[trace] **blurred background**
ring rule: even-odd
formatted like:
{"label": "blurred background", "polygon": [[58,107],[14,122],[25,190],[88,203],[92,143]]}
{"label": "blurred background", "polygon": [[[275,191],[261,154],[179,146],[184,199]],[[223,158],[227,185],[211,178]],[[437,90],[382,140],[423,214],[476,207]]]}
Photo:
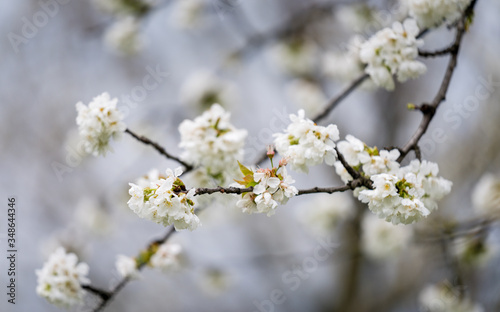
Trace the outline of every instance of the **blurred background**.
{"label": "blurred background", "polygon": [[[113,1],[0,1],[0,184],[4,207],[9,196],[17,197],[18,272],[17,302],[14,308],[2,294],[1,311],[59,311],[36,294],[36,272],[56,247],[62,245],[89,265],[92,285],[108,290],[120,279],[114,267],[117,254],[132,256],[166,231],[162,226],[139,218],[127,207],[129,184],[153,168],[163,171],[178,165],[127,135],[112,144],[113,152],[102,158],[85,155],[78,139],[75,104],[80,101],[86,104],[104,91],[117,98],[128,128],[159,143],[173,154],[180,155],[178,126],[185,118],[194,119],[215,100],[231,112],[234,126],[248,130],[245,164],[253,164],[272,140],[272,134],[287,127],[288,115],[302,108],[312,117],[356,75],[349,58],[350,38],[355,34],[366,37],[406,15],[405,7],[393,1],[211,0],[185,0],[148,2],[148,10],[136,9],[134,20],[113,7]],[[500,1],[478,0],[474,21],[462,44],[457,68],[446,99],[421,142],[423,158],[439,163],[440,175],[454,182],[452,193],[440,202],[438,211],[422,222],[385,235],[368,218],[351,194],[301,196],[278,208],[275,216],[243,214],[235,205],[236,198],[216,196],[199,215],[204,226],[193,232],[181,231],[170,239],[183,247],[182,269],[165,275],[146,268],[141,280],[129,283],[105,311],[401,311],[419,311],[421,292],[428,285],[446,281],[453,286],[457,283],[454,263],[459,262],[468,298],[482,305],[485,311],[500,311],[499,224],[484,222],[471,200],[475,184],[486,173],[499,174],[500,67],[498,60],[500,45]],[[365,84],[341,103],[322,124],[337,124],[342,138],[350,133],[373,147],[402,146],[419,125],[421,114],[406,110],[407,103],[421,103],[432,100],[442,79],[448,58],[423,59],[429,70],[421,78],[397,85],[393,93]],[[325,165],[311,168],[309,174],[293,173],[297,188],[342,185],[333,168]],[[443,27],[426,34],[424,49],[430,51],[450,45],[454,33]],[[1,212],[0,235],[3,256],[6,249],[6,208]],[[74,311],[90,311],[97,299],[89,295],[84,305]],[[0,257],[2,286],[6,280],[7,256]],[[283,293],[279,304],[270,304],[275,289]],[[314,256],[318,248],[327,252],[326,260]],[[442,234],[462,230],[460,235],[444,239]],[[196,186],[196,178],[187,176],[188,186]],[[325,242],[335,242],[334,250],[325,249]],[[472,248],[472,261],[461,261]]]}

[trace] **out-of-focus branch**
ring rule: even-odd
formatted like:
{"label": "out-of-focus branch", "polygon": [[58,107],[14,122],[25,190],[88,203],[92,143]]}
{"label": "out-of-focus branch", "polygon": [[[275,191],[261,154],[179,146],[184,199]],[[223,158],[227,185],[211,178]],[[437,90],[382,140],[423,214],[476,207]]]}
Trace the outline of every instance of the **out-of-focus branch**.
{"label": "out-of-focus branch", "polygon": [[167,158],[173,160],[177,162],[185,167],[184,173],[188,172],[192,170],[193,170],[193,166],[190,165],[186,163],[179,158],[169,153],[161,146],[157,143],[152,141],[144,136],[141,136],[136,134],[129,129],[126,129],[125,132],[129,134],[134,138],[139,141],[147,145],[149,145],[156,149],[158,152]]}
{"label": "out-of-focus branch", "polygon": [[107,291],[94,287],[90,285],[82,285],[81,287],[86,290],[98,296],[103,300],[108,300],[111,295],[111,293]]}
{"label": "out-of-focus branch", "polygon": [[361,249],[361,235],[362,229],[361,224],[362,218],[365,208],[360,202],[356,206],[356,216],[349,222],[346,235],[348,241],[345,245],[348,249],[344,252],[352,259],[347,263],[347,267],[343,271],[345,275],[341,284],[343,287],[340,295],[340,299],[336,308],[335,311],[349,311],[352,309],[356,295],[358,287],[359,276],[363,259]]}
{"label": "out-of-focus branch", "polygon": [[[110,292],[106,292],[99,290],[99,294],[94,287],[90,286],[86,286],[83,288],[97,294],[102,300],[100,303],[93,311],[94,312],[102,311],[121,290],[130,280],[128,277],[124,277]],[[160,238],[149,243],[146,250],[149,250],[155,246],[160,245],[166,242],[170,238],[173,233],[175,233],[175,229],[173,225],[170,225],[163,237]],[[147,263],[140,263],[137,269],[142,270]]]}
{"label": "out-of-focus branch", "polygon": [[282,24],[274,29],[267,31],[264,33],[257,33],[249,37],[240,48],[230,53],[227,59],[232,59],[236,57],[239,57],[263,45],[269,41],[288,37],[296,33],[302,32],[313,20],[317,20],[327,16],[331,16],[331,11],[335,3],[324,3],[322,4],[316,3],[300,10],[298,12],[294,13]]}
{"label": "out-of-focus branch", "polygon": [[[476,235],[481,233],[488,229],[491,224],[497,220],[493,218],[478,218],[475,219],[464,221],[457,224],[443,226],[438,232],[432,232],[427,229],[424,231],[419,231],[414,234],[416,234],[415,243],[438,243],[442,241],[445,236],[450,239],[457,239],[465,236]],[[442,233],[446,233],[445,235]]]}
{"label": "out-of-focus branch", "polygon": [[454,255],[451,249],[453,239],[450,238],[448,234],[450,234],[453,232],[443,232],[443,235],[440,244],[445,262],[447,266],[451,272],[454,276],[453,280],[454,282],[454,286],[458,291],[458,298],[461,300],[465,298],[465,287],[464,276],[456,255]]}

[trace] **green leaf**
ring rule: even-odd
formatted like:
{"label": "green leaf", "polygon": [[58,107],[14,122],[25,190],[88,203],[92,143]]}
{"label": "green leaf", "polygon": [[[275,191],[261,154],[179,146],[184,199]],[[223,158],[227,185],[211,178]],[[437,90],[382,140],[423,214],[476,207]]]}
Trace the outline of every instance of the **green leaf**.
{"label": "green leaf", "polygon": [[249,169],[243,165],[238,161],[239,166],[240,170],[245,176],[250,175],[254,176],[253,175],[253,172]]}

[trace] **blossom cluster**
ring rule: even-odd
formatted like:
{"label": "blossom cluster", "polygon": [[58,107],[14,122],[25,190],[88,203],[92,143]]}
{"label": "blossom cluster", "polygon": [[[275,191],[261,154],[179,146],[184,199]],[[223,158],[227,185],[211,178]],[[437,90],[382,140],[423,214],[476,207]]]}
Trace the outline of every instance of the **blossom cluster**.
{"label": "blossom cluster", "polygon": [[399,224],[395,225],[380,219],[372,213],[365,213],[362,222],[362,251],[368,256],[375,259],[386,259],[396,255],[405,248],[413,235],[410,227]]}
{"label": "blossom cluster", "polygon": [[125,16],[117,19],[106,31],[104,37],[104,41],[106,45],[110,50],[125,54],[126,55],[133,55],[140,51],[143,47],[144,43],[140,35],[140,20],[133,16]]}
{"label": "blossom cluster", "polygon": [[418,24],[422,27],[434,27],[438,26],[444,22],[453,22],[458,19],[466,8],[470,4],[471,0],[405,0],[408,7],[410,16],[417,20]]}
{"label": "blossom cluster", "polygon": [[180,263],[180,258],[182,250],[181,246],[177,244],[163,243],[165,244],[160,245],[154,254],[150,259],[149,264],[151,267],[159,269],[163,272],[167,272],[175,270],[179,267]]}
{"label": "blossom cluster", "polygon": [[242,194],[242,198],[235,204],[240,208],[246,213],[265,213],[269,216],[273,215],[278,204],[285,205],[289,198],[298,194],[298,190],[292,185],[295,181],[292,177],[288,175],[286,168],[286,160],[282,159],[277,167],[262,169],[252,170],[240,164],[240,169],[244,176],[242,181],[237,181],[237,186],[246,188],[253,187],[253,191]]}
{"label": "blossom cluster", "polygon": [[324,93],[321,89],[316,82],[310,80],[298,78],[292,81],[287,85],[286,90],[287,96],[300,108],[304,109],[307,115],[315,115],[320,112],[320,111],[327,102],[327,99]]}
{"label": "blossom cluster", "polygon": [[365,71],[371,78],[376,85],[386,88],[388,90],[393,90],[395,86],[392,76],[396,74],[398,81],[403,82],[411,78],[415,78],[422,74],[426,71],[426,66],[422,63],[414,59],[418,56],[418,47],[422,45],[423,41],[416,38],[419,32],[419,29],[415,20],[411,19],[406,19],[403,23],[397,22],[393,23],[392,28],[385,28],[376,33],[367,41],[361,45],[359,55],[362,62],[367,65]]}
{"label": "blossom cluster", "polygon": [[178,168],[174,171],[170,169],[166,169],[166,176],[150,182],[147,186],[130,183],[131,187],[129,191],[131,197],[128,203],[130,209],[136,213],[139,217],[148,219],[165,226],[173,224],[177,230],[186,229],[193,230],[202,224],[194,212],[194,189],[187,191],[185,186],[179,177],[182,173],[182,169]]}
{"label": "blossom cluster", "polygon": [[274,141],[276,149],[281,156],[285,157],[292,167],[292,169],[303,172],[308,172],[308,166],[312,166],[320,164],[324,161],[327,165],[333,165],[336,159],[337,154],[335,150],[335,143],[339,138],[339,132],[337,126],[332,124],[325,127],[316,125],[312,120],[305,118],[305,111],[300,109],[297,115],[291,114],[290,119],[292,122],[283,133],[274,134],[275,139]]}
{"label": "blossom cluster", "polygon": [[87,107],[81,101],[76,104],[78,115],[75,121],[79,127],[79,132],[80,136],[84,141],[84,145],[86,152],[91,153],[96,156],[99,155],[105,155],[108,151],[112,150],[109,144],[110,138],[119,139],[126,128],[125,124],[122,122],[123,114],[117,110],[117,104],[118,100],[115,98],[111,99],[109,93],[103,93],[92,100]]}
{"label": "blossom cluster", "polygon": [[217,76],[211,72],[206,70],[200,70],[189,76],[182,86],[180,93],[180,101],[184,104],[196,109],[200,109],[203,111],[210,108],[213,104],[217,103],[222,106],[227,108],[235,102],[236,102],[236,95],[235,88],[233,84]]}
{"label": "blossom cluster", "polygon": [[200,165],[207,169],[208,173],[213,176],[219,175],[229,169],[228,164],[236,164],[236,161],[243,157],[243,153],[244,141],[247,135],[247,131],[235,128],[230,122],[230,113],[226,112],[220,105],[214,104],[209,110],[193,120],[185,120],[180,124],[179,129],[181,140],[179,146],[185,150],[180,157],[186,161],[196,166]]}
{"label": "blossom cluster", "polygon": [[[400,155],[399,151],[397,149],[389,150],[383,150],[379,151],[376,147],[369,147],[362,141],[351,135],[347,135],[346,140],[337,142],[338,149],[348,164],[356,170],[361,170],[366,178],[376,174],[385,173],[395,173],[399,170],[400,166],[397,160]],[[347,183],[353,179],[339,160],[334,163],[336,172],[341,178],[344,183]],[[357,191],[358,193],[361,189],[360,187]]]}
{"label": "blossom cluster", "polygon": [[488,240],[486,236],[477,236],[473,233],[458,238],[453,241],[452,250],[454,257],[462,264],[468,266],[477,267],[481,267],[485,265],[490,259],[498,253],[498,247],[489,240]]}
{"label": "blossom cluster", "polygon": [[132,279],[136,279],[140,278],[140,274],[138,268],[137,262],[134,258],[123,255],[118,255],[117,258],[115,265],[118,272],[121,276],[127,278]]}
{"label": "blossom cluster", "polygon": [[43,297],[56,306],[67,308],[79,304],[83,302],[84,291],[81,285],[87,285],[91,282],[87,277],[89,269],[87,263],[78,263],[78,259],[76,255],[72,253],[66,253],[65,249],[61,247],[51,254],[48,260],[43,266],[41,270],[36,270],[36,274],[38,278],[36,291],[39,296]]}
{"label": "blossom cluster", "polygon": [[140,19],[151,10],[152,7],[156,0],[94,0],[94,5],[100,10],[108,14],[115,16],[116,20],[112,23],[106,31],[104,37],[104,42],[112,51],[128,55],[137,53],[142,49],[144,44],[140,34]]}
{"label": "blossom cluster", "polygon": [[[375,147],[369,147],[354,136],[348,135],[345,141],[338,142],[338,148],[349,165],[360,172],[363,176],[372,180],[374,189],[368,189],[364,187],[357,188],[354,193],[361,202],[368,203],[369,209],[381,218],[396,224],[400,223],[409,224],[429,215],[431,211],[437,209],[437,201],[450,192],[452,183],[444,178],[438,176],[439,169],[437,164],[426,161],[413,160],[408,166],[400,167],[398,160],[400,153],[397,149],[380,151]],[[336,162],[335,165],[337,173],[345,183],[353,179],[340,162]]]}
{"label": "blossom cluster", "polygon": [[206,3],[201,0],[183,0],[179,1],[176,1],[174,8],[172,12],[171,19],[173,21],[173,25],[179,28],[184,29],[190,29],[198,27],[202,22],[202,16],[206,8]]}
{"label": "blossom cluster", "polygon": [[152,268],[156,268],[164,272],[176,270],[179,266],[180,257],[182,249],[181,245],[166,243],[159,245],[156,244],[151,248],[142,252],[138,259],[122,255],[118,255],[115,265],[118,272],[122,277],[132,279],[137,279],[141,277],[139,270],[139,266],[146,264]]}
{"label": "blossom cluster", "polygon": [[457,312],[481,312],[485,311],[481,305],[473,303],[469,298],[461,298],[458,289],[454,289],[447,281],[443,283],[434,285],[429,285],[424,288],[420,294],[419,299],[422,311],[431,312],[446,312],[450,311]]}
{"label": "blossom cluster", "polygon": [[279,68],[289,74],[295,76],[308,76],[314,71],[317,64],[318,54],[318,49],[315,43],[304,38],[295,38],[292,40],[284,41],[280,42],[273,46],[270,52],[270,57]]}
{"label": "blossom cluster", "polygon": [[475,209],[479,214],[486,216],[492,215],[497,216],[500,212],[500,178],[490,173],[487,173],[481,177],[474,188],[472,195],[472,202]]}
{"label": "blossom cluster", "polygon": [[316,195],[314,200],[306,203],[305,207],[299,213],[298,218],[312,233],[321,236],[330,235],[343,221],[351,219],[355,213],[355,207],[351,196],[346,193],[335,193],[333,194],[320,194]]}
{"label": "blossom cluster", "polygon": [[368,204],[369,209],[380,217],[395,224],[401,223],[406,224],[413,223],[429,215],[431,211],[437,209],[437,201],[450,192],[452,183],[444,178],[437,176],[438,172],[438,168],[437,164],[425,161],[413,160],[408,166],[400,168],[397,174],[378,174],[371,176],[374,188],[373,190],[362,190],[359,194],[358,199]]}

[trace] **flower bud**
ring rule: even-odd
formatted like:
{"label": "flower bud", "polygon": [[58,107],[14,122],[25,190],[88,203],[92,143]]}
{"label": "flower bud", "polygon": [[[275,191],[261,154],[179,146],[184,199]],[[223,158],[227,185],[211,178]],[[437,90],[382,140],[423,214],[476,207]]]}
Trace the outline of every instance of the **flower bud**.
{"label": "flower bud", "polygon": [[267,148],[267,156],[271,159],[273,158],[275,154],[274,147],[273,145],[268,145]]}

